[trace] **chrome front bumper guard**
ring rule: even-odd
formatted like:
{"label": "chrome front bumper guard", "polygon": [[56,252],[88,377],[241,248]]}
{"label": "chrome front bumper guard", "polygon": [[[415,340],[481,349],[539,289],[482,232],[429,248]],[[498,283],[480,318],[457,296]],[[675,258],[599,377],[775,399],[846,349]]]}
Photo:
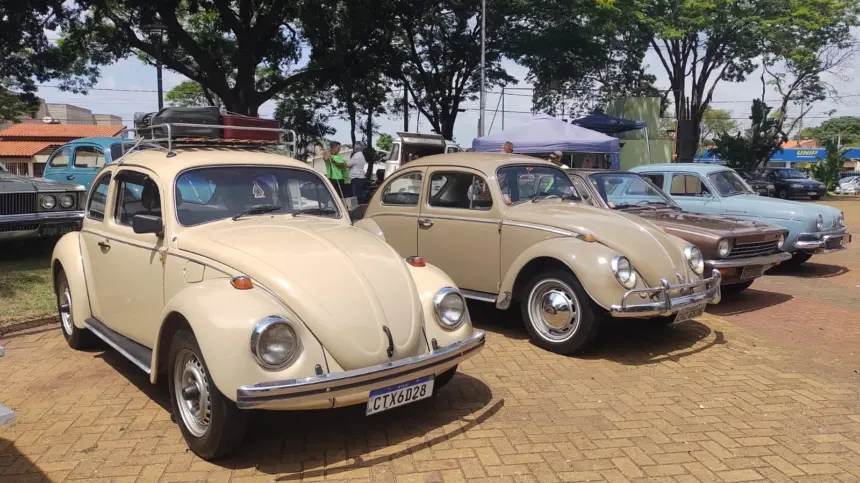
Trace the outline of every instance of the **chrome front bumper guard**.
{"label": "chrome front bumper guard", "polygon": [[712,260],[705,261],[706,266],[709,266],[716,269],[725,268],[732,268],[756,265],[770,265],[782,262],[791,258],[791,254],[786,252],[781,252],[770,255],[767,255],[747,258]]}
{"label": "chrome front bumper guard", "polygon": [[851,235],[845,227],[840,229],[813,233],[800,233],[797,237],[793,245],[796,250],[818,254],[834,253],[846,249],[844,240],[840,247],[836,248],[826,248],[828,242],[832,240],[839,239],[847,237],[848,243],[853,239]]}
{"label": "chrome front bumper guard", "polygon": [[364,368],[297,379],[267,382],[241,387],[237,390],[237,406],[241,409],[276,407],[285,402],[296,403],[335,399],[362,393],[403,382],[431,373],[436,373],[434,369],[456,365],[480,351],[485,345],[485,332],[477,330],[467,338],[423,355],[411,357]]}
{"label": "chrome front bumper guard", "polygon": [[[660,279],[660,287],[653,288],[628,290],[624,295],[620,305],[611,305],[610,314],[615,317],[644,317],[666,315],[694,306],[704,303],[717,303],[721,300],[720,284],[722,278],[718,270],[713,270],[711,278],[691,283],[672,285],[665,279]],[[660,296],[660,301],[654,302],[627,304],[628,297],[642,295],[649,297],[656,295]],[[673,298],[669,296],[669,291],[674,290],[705,288],[701,291]]]}
{"label": "chrome front bumper guard", "polygon": [[39,223],[47,221],[52,222],[78,222],[84,219],[85,215],[85,211],[75,210],[68,210],[66,211],[42,212],[37,212],[9,215],[0,215],[0,223],[18,223],[22,224],[29,223]]}

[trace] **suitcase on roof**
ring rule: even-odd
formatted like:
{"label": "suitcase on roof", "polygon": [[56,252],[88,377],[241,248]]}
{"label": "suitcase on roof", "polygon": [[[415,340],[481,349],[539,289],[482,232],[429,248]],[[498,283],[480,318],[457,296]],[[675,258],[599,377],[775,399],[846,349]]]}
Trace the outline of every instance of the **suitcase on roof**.
{"label": "suitcase on roof", "polygon": [[[164,108],[151,117],[149,121],[151,126],[156,126],[160,124],[179,123],[210,125],[222,125],[223,123],[220,107],[214,106],[212,107],[195,107],[191,108],[173,107]],[[223,138],[222,128],[171,126],[171,134],[173,138]],[[167,137],[167,128],[157,128],[153,130],[155,137]],[[142,132],[146,134],[147,130]]]}

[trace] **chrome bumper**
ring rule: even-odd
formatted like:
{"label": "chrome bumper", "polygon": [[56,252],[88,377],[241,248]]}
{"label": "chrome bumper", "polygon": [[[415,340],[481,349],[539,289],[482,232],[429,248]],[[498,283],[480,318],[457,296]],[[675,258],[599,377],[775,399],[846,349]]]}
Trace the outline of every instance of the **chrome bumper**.
{"label": "chrome bumper", "polygon": [[[712,277],[696,282],[674,285],[670,285],[666,279],[660,279],[661,287],[654,288],[629,290],[624,295],[620,305],[611,305],[610,314],[616,317],[642,317],[667,315],[683,309],[705,303],[719,303],[721,296],[720,289],[721,275],[717,270],[713,270]],[[643,293],[648,298],[655,295],[660,297],[660,301],[654,302],[627,304],[627,298],[633,296],[638,296]],[[700,292],[671,298],[668,292],[672,290],[694,289],[705,288]]]}
{"label": "chrome bumper", "polygon": [[772,265],[787,260],[791,258],[791,254],[786,252],[780,252],[775,254],[755,257],[734,259],[712,260],[706,260],[705,265],[716,269],[723,268],[729,268],[742,267],[754,265]]}
{"label": "chrome bumper", "polygon": [[288,401],[295,404],[321,400],[331,400],[362,393],[403,382],[430,374],[434,374],[453,366],[476,354],[485,345],[485,333],[477,329],[472,335],[465,339],[420,356],[416,356],[359,369],[304,378],[269,382],[240,387],[237,391],[237,404],[240,409],[248,409],[276,407]]}
{"label": "chrome bumper", "polygon": [[839,247],[833,248],[826,248],[829,241],[847,238],[847,243],[851,243],[852,237],[845,227],[838,230],[833,230],[814,233],[800,233],[797,237],[793,245],[796,250],[821,254],[837,252],[846,248],[844,239]]}
{"label": "chrome bumper", "polygon": [[0,223],[38,223],[46,221],[55,222],[75,222],[83,220],[86,212],[77,210],[69,211],[43,212],[38,212],[10,215],[0,215]]}

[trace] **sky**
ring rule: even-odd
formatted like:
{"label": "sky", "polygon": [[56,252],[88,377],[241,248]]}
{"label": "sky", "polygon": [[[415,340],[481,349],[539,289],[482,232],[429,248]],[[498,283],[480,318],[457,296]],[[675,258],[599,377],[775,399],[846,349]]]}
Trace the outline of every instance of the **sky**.
{"label": "sky", "polygon": [[[91,90],[87,96],[62,91],[47,84],[39,89],[39,95],[50,103],[68,103],[88,109],[97,114],[113,114],[121,117],[126,125],[132,126],[135,112],[157,111],[156,76],[155,68],[132,57],[103,68],[97,90]],[[837,76],[829,75],[825,79],[838,91],[838,97],[817,103],[805,118],[804,127],[815,126],[828,118],[829,111],[835,110],[832,116],[860,116],[860,60],[860,55],[850,61]],[[720,82],[715,91],[712,107],[729,111],[739,125],[747,124],[751,100],[762,93],[758,70],[742,83]],[[520,89],[531,87],[526,81],[527,70],[511,60],[504,60],[503,65],[511,75],[519,80],[505,97],[504,127],[511,128],[530,119],[531,102],[530,91]],[[459,114],[454,131],[455,142],[467,148],[477,134],[479,102],[466,101],[463,106],[468,110]],[[500,98],[499,89],[494,89],[486,98],[487,117],[486,126],[487,133],[498,132],[502,125],[502,112],[498,109]],[[648,70],[657,77],[657,86],[664,89],[669,85],[667,76],[655,51],[649,50],[645,59]],[[402,117],[398,116],[378,119],[379,131],[393,134],[403,129]],[[349,125],[347,121],[336,119],[331,124],[338,131],[332,138],[345,142],[349,142]],[[163,76],[165,92],[186,79],[181,75],[165,69]],[[416,119],[416,111],[410,112],[410,129],[429,133],[430,125],[425,118]],[[261,117],[271,117],[275,106],[273,101],[263,105],[260,110]],[[776,94],[771,91],[765,99],[777,99]],[[860,29],[854,29],[854,37],[860,40]],[[791,107],[788,115],[799,111],[800,107]]]}

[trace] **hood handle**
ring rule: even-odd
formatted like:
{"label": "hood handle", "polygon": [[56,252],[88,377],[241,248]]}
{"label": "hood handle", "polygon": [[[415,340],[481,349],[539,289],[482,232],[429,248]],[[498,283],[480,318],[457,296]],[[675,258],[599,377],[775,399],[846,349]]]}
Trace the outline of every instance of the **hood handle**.
{"label": "hood handle", "polygon": [[388,343],[387,354],[389,358],[392,358],[394,354],[394,347],[393,338],[389,328],[383,324],[382,328],[383,332],[387,335]]}

